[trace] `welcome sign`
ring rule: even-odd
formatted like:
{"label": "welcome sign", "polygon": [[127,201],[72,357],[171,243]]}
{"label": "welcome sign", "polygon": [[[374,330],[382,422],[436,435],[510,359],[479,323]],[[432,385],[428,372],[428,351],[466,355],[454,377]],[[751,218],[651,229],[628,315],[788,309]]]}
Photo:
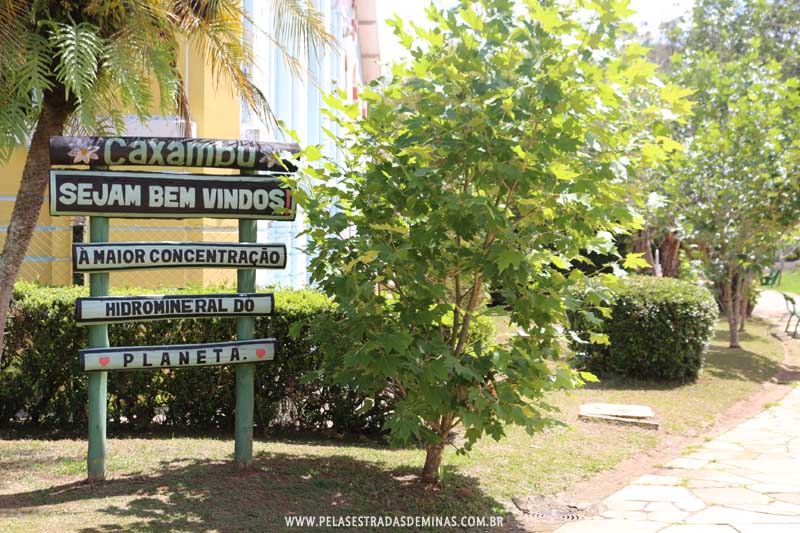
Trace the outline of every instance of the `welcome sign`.
{"label": "welcome sign", "polygon": [[272,294],[209,294],[207,295],[159,295],[79,298],[76,301],[76,320],[78,324],[110,323],[181,318],[260,316],[273,314],[274,298]]}
{"label": "welcome sign", "polygon": [[281,244],[231,243],[179,242],[151,243],[147,242],[122,242],[118,243],[82,243],[73,245],[73,269],[77,272],[101,272],[125,270],[178,267],[193,268],[213,267],[218,268],[250,268],[281,269],[286,267],[286,246]]}
{"label": "welcome sign", "polygon": [[[73,243],[73,271],[90,273],[90,297],[76,299],[76,322],[88,326],[90,348],[79,351],[80,368],[88,373],[88,439],[87,470],[90,479],[104,479],[106,464],[106,418],[108,371],[236,365],[235,458],[237,464],[246,465],[252,457],[255,363],[271,361],[276,358],[277,340],[270,338],[256,339],[254,317],[274,313],[274,295],[255,293],[255,270],[259,268],[285,268],[287,261],[286,245],[257,243],[257,220],[294,220],[296,211],[293,193],[276,176],[297,170],[291,161],[300,148],[295,144],[261,143],[233,140],[133,137],[50,137],[50,153],[52,165],[86,165],[105,169],[71,170],[51,169],[49,179],[50,214],[55,215],[90,215],[90,243]],[[192,268],[209,267],[238,269],[237,293],[128,296],[108,297],[110,271],[174,267]],[[109,348],[108,323],[203,317],[236,317],[236,342]],[[109,242],[109,218],[234,218],[239,219],[239,243],[171,242]],[[205,167],[251,171],[238,176],[157,172],[108,171],[108,167],[122,165]],[[257,171],[271,172],[260,176]]]}
{"label": "welcome sign", "polygon": [[173,368],[225,365],[231,364],[270,362],[275,359],[276,339],[258,339],[245,341],[199,344],[110,348],[92,348],[79,351],[80,366],[83,371],[121,370]]}
{"label": "welcome sign", "polygon": [[183,174],[65,170],[50,170],[50,215],[96,215],[126,218],[241,218],[294,221],[296,211],[291,189],[282,186],[279,180],[262,177],[238,176],[216,176],[193,174]]}
{"label": "welcome sign", "polygon": [[186,167],[204,167],[293,172],[297,169],[290,159],[280,161],[279,153],[296,154],[301,150],[296,143],[263,142],[250,141],[186,138],[134,137],[71,137],[55,136],[50,138],[50,160],[52,165],[75,165],[79,164],[108,166],[131,165]]}

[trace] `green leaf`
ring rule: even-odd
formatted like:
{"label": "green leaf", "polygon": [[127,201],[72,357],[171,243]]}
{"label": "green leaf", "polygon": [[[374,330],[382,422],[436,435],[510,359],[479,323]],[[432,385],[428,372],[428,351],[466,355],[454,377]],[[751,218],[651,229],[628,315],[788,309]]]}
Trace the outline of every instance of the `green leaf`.
{"label": "green leaf", "polygon": [[498,269],[502,272],[512,265],[516,267],[519,266],[524,257],[522,253],[516,250],[508,249],[500,252],[497,259]]}
{"label": "green leaf", "polygon": [[610,343],[608,335],[604,333],[591,333],[589,338],[589,342],[593,344],[597,344],[606,345]]}
{"label": "green leaf", "polygon": [[644,258],[642,253],[628,253],[625,258],[623,264],[623,268],[629,269],[648,268],[651,266]]}
{"label": "green leaf", "polygon": [[570,167],[565,164],[560,162],[555,163],[551,164],[549,168],[556,178],[560,180],[570,180],[580,175],[574,171]]}

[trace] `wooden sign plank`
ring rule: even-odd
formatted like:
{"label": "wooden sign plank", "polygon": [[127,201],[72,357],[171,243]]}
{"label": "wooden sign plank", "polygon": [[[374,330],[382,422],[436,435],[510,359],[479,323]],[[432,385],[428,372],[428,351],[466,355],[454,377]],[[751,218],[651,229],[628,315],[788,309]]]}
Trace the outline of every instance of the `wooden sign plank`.
{"label": "wooden sign plank", "polygon": [[76,301],[76,323],[81,324],[96,324],[184,318],[256,316],[271,315],[274,309],[274,298],[272,294],[243,293],[235,294],[179,295],[159,295],[79,298]]}
{"label": "wooden sign plank", "polygon": [[129,218],[236,218],[275,220],[295,220],[296,208],[291,189],[282,186],[279,180],[256,176],[227,176],[192,174],[71,170],[50,170],[50,215],[87,215]]}
{"label": "wooden sign plank", "polygon": [[200,344],[83,349],[78,352],[81,370],[89,372],[94,371],[173,368],[212,366],[232,364],[268,362],[274,360],[278,342],[274,339],[258,339],[254,340]]}
{"label": "wooden sign plank", "polygon": [[282,244],[231,243],[177,242],[119,242],[117,243],[95,243],[73,244],[73,271],[78,272],[99,272],[179,267],[184,268],[237,268],[282,269],[286,266],[286,246]]}
{"label": "wooden sign plank", "polygon": [[293,172],[297,169],[289,157],[279,162],[279,153],[297,154],[301,148],[295,143],[262,142],[235,140],[185,138],[135,137],[75,137],[55,136],[50,138],[50,159],[52,165],[96,165],[103,166],[136,165],[178,167],[202,167]]}

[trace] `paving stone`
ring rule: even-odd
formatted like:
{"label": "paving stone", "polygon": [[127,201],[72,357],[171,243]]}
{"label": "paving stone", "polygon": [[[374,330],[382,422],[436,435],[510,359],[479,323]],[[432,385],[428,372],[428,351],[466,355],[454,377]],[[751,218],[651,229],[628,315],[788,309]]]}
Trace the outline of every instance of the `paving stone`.
{"label": "paving stone", "polygon": [[673,524],[683,522],[690,514],[689,512],[679,511],[658,511],[654,512],[647,513],[647,519],[664,523]]}
{"label": "paving stone", "polygon": [[759,483],[757,482],[772,484],[792,484],[800,478],[800,473],[795,470],[791,471],[781,472],[758,472],[748,473],[748,478],[752,479],[754,482]]}
{"label": "paving stone", "polygon": [[711,506],[696,513],[688,517],[685,522],[695,524],[758,524],[781,523],[787,523],[787,516],[737,509],[720,506]]}
{"label": "paving stone", "polygon": [[639,485],[679,485],[681,481],[681,478],[675,476],[661,475],[651,475],[644,475],[633,481],[632,484]]}
{"label": "paving stone", "polygon": [[763,493],[800,493],[800,485],[790,484],[770,484],[754,484],[747,487],[751,490]]}
{"label": "paving stone", "polygon": [[659,502],[648,502],[644,508],[644,511],[649,512],[663,511],[664,512],[674,512],[679,510],[673,503],[667,502],[657,501]]}
{"label": "paving stone", "polygon": [[686,502],[698,500],[686,487],[674,486],[634,485],[629,485],[611,496],[606,500],[610,502],[622,500],[630,500],[655,502],[659,501],[670,502]]}
{"label": "paving stone", "polygon": [[734,483],[726,481],[722,481],[703,479],[692,479],[687,482],[686,486],[692,490],[696,489],[713,488],[723,488],[740,486],[740,483]]}
{"label": "paving stone", "polygon": [[726,459],[748,459],[752,452],[749,452],[741,450],[705,450],[693,453],[682,457],[685,459],[695,459],[703,461],[716,461]]}
{"label": "paving stone", "polygon": [[780,452],[769,452],[763,453],[756,457],[755,460],[762,461],[777,462],[778,464],[793,463],[794,458],[784,451]]}
{"label": "paving stone", "polygon": [[[797,533],[799,527],[797,523],[767,524],[744,524],[736,523],[732,526],[740,533]],[[667,531],[666,529],[662,531]]]}
{"label": "paving stone", "polygon": [[774,498],[774,499],[790,503],[796,504],[800,504],[800,494],[794,493],[770,493],[770,497]]}
{"label": "paving stone", "polygon": [[727,442],[719,440],[713,440],[703,444],[702,448],[705,450],[716,450],[739,451],[744,451],[744,448],[739,444]]}
{"label": "paving stone", "polygon": [[727,482],[733,484],[738,484],[745,485],[754,483],[750,478],[730,472],[725,472],[718,470],[702,469],[688,475],[687,478],[692,479],[701,479]]}
{"label": "paving stone", "polygon": [[[781,505],[791,505],[784,502],[778,502],[777,506],[774,502],[767,505],[753,504],[737,504],[728,506],[734,509],[742,510],[779,516],[783,516],[785,518],[784,522],[794,519],[799,516],[796,508],[788,507],[781,507]],[[798,529],[800,529],[800,525],[799,523]]]}
{"label": "paving stone", "polygon": [[701,525],[679,524],[675,524],[669,526],[661,531],[660,533],[736,533],[736,531],[733,527],[726,525]]}
{"label": "paving stone", "polygon": [[702,468],[708,464],[708,460],[698,459],[693,459],[680,457],[671,461],[664,466],[667,468],[673,468],[686,469],[690,470]]}
{"label": "paving stone", "polygon": [[688,501],[676,502],[675,505],[680,509],[684,511],[691,512],[696,512],[708,506],[700,499],[694,499],[696,500]]}
{"label": "paving stone", "polygon": [[558,533],[642,533],[658,531],[668,525],[660,522],[627,520],[619,519],[606,519],[604,520],[588,520],[566,524],[558,529]]}
{"label": "paving stone", "polygon": [[739,487],[723,487],[720,488],[692,489],[693,494],[708,504],[731,505],[740,504],[760,504],[765,505],[770,503],[771,499],[766,495],[743,488]]}
{"label": "paving stone", "polygon": [[619,500],[611,503],[606,504],[609,510],[636,511],[643,511],[648,502],[640,501]]}
{"label": "paving stone", "polygon": [[648,514],[642,511],[629,511],[614,509],[605,511],[600,514],[603,518],[615,519],[636,520],[640,520],[644,521],[649,519]]}

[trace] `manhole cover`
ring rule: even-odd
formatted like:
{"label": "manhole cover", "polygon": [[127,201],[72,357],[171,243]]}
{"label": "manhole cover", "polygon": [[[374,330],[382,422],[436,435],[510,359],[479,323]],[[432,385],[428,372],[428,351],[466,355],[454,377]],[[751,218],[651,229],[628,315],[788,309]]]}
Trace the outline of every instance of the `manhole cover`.
{"label": "manhole cover", "polygon": [[575,521],[583,519],[583,515],[576,513],[551,513],[535,512],[530,514],[532,517],[537,519],[551,521]]}

